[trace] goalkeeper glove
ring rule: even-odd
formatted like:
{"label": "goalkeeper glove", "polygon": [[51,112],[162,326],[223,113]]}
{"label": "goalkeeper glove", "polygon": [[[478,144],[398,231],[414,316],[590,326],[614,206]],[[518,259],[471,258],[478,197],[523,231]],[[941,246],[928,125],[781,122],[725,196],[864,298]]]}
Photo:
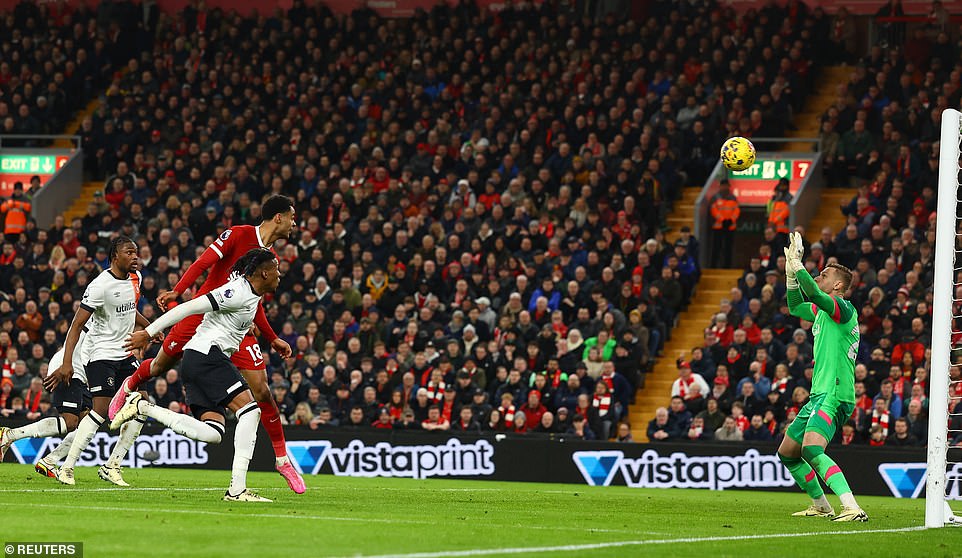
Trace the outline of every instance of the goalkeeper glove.
{"label": "goalkeeper glove", "polygon": [[786,287],[789,289],[795,290],[799,289],[796,274],[801,265],[800,261],[796,259],[794,252],[792,247],[786,247],[784,251],[786,259],[785,265],[786,273]]}

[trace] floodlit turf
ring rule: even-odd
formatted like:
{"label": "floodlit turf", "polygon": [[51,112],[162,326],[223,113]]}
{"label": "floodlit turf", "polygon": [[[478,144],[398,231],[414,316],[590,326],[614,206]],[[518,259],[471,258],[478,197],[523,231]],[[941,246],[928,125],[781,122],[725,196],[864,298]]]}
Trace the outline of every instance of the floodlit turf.
{"label": "floodlit turf", "polygon": [[75,488],[38,476],[29,466],[0,464],[0,531],[3,541],[83,541],[86,556],[178,556],[217,557],[418,555],[423,556],[493,556],[522,553],[535,556],[793,556],[884,557],[962,555],[962,529],[907,530],[922,524],[923,501],[886,498],[860,499],[872,520],[865,524],[837,524],[825,520],[788,517],[807,504],[805,495],[737,491],[667,490],[442,480],[355,479],[320,476],[307,478],[308,493],[298,496],[289,491],[278,474],[252,473],[249,483],[263,495],[275,499],[273,504],[239,504],[220,501],[230,473],[222,471],[153,469],[124,470],[132,489],[118,489],[98,479],[94,468],[77,468]]}

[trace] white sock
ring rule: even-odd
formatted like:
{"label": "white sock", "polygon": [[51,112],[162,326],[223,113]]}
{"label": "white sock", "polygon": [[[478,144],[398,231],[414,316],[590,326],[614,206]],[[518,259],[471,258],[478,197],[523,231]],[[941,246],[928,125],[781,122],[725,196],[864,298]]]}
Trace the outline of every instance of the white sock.
{"label": "white sock", "polygon": [[290,462],[289,461],[289,457],[285,455],[285,456],[275,458],[275,464],[279,467],[285,465]]}
{"label": "white sock", "polygon": [[139,412],[167,426],[176,432],[194,440],[214,444],[221,443],[224,427],[215,421],[200,421],[191,416],[178,413],[142,400],[138,405]]}
{"label": "white sock", "polygon": [[235,431],[234,457],[233,457],[231,482],[228,490],[228,494],[237,495],[246,490],[246,479],[250,460],[252,459],[261,412],[256,403],[252,402],[238,410],[237,415],[238,421]]}
{"label": "white sock", "polygon": [[831,507],[830,503],[829,503],[824,494],[817,499],[813,499],[813,504],[818,508],[823,509],[827,509]]}
{"label": "white sock", "polygon": [[6,437],[6,441],[10,442],[29,437],[38,438],[56,436],[63,436],[66,432],[66,421],[61,417],[48,417],[22,427],[10,429],[7,433]]}
{"label": "white sock", "polygon": [[60,444],[43,458],[47,462],[55,465],[65,458],[69,451],[76,436],[76,431],[70,431],[63,439]]}
{"label": "white sock", "polygon": [[64,468],[73,468],[81,453],[85,450],[100,427],[104,423],[104,418],[94,411],[92,409],[77,427],[75,441],[71,446],[63,465]]}
{"label": "white sock", "polygon": [[853,493],[849,492],[850,493],[843,494],[839,496],[843,507],[848,508],[859,508]]}
{"label": "white sock", "polygon": [[109,468],[115,468],[120,467],[121,463],[139,435],[147,418],[142,415],[137,415],[134,419],[126,422],[121,426],[119,439],[112,451],[106,465]]}

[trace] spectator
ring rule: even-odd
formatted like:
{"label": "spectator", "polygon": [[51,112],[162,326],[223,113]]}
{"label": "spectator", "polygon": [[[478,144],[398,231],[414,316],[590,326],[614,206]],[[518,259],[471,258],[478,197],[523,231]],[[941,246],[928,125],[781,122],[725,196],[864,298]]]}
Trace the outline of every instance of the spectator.
{"label": "spectator", "polygon": [[648,423],[647,434],[649,440],[656,441],[666,441],[675,437],[675,428],[670,422],[668,408],[661,407],[656,410],[655,417]]}
{"label": "spectator", "polygon": [[707,429],[703,418],[699,417],[695,417],[692,421],[691,425],[685,435],[686,440],[697,441],[712,440],[714,437],[714,431]]}
{"label": "spectator", "polygon": [[743,441],[743,435],[741,430],[737,425],[736,420],[731,416],[726,417],[722,426],[715,431],[714,435],[714,439],[720,441]]}
{"label": "spectator", "polygon": [[705,430],[708,432],[713,433],[724,424],[725,416],[719,406],[719,400],[711,398],[706,401],[706,408],[695,416],[696,419],[701,419]]}
{"label": "spectator", "polygon": [[568,435],[585,440],[591,440],[595,439],[595,435],[592,429],[588,428],[584,416],[576,414],[572,419],[572,423],[567,432]]}
{"label": "spectator", "polygon": [[920,445],[918,438],[909,431],[909,422],[905,417],[901,417],[895,420],[894,432],[888,436],[885,442],[887,446],[906,447],[916,446]]}
{"label": "spectator", "polygon": [[[692,372],[692,368],[689,362],[683,360],[678,363],[679,377],[673,382],[671,392],[672,397],[678,396],[687,401],[687,400],[699,397],[710,392],[708,385],[704,378],[699,374]],[[695,385],[699,386],[697,390],[690,389]]]}
{"label": "spectator", "polygon": [[752,416],[750,427],[743,432],[743,439],[746,441],[770,441],[773,439],[771,431],[769,429],[764,423],[762,415],[756,414]]}
{"label": "spectator", "polygon": [[427,418],[421,422],[421,429],[428,431],[448,431],[451,427],[450,422],[441,415],[440,408],[436,405],[431,405],[428,410]]}

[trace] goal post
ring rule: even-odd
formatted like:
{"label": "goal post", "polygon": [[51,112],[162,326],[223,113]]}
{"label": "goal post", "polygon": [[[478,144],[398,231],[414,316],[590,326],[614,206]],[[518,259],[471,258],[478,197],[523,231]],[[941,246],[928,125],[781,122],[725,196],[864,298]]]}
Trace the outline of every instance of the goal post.
{"label": "goal post", "polygon": [[942,112],[936,221],[935,267],[930,378],[925,526],[931,528],[956,522],[947,502],[946,494],[947,484],[948,450],[952,434],[949,430],[949,406],[959,403],[959,397],[950,398],[950,375],[955,299],[957,237],[960,196],[960,142],[962,138],[962,113],[953,109],[947,109]]}

